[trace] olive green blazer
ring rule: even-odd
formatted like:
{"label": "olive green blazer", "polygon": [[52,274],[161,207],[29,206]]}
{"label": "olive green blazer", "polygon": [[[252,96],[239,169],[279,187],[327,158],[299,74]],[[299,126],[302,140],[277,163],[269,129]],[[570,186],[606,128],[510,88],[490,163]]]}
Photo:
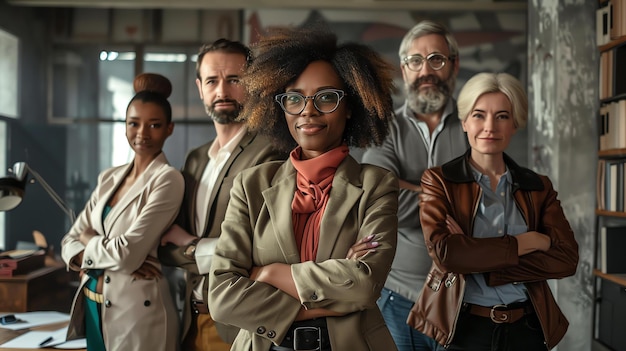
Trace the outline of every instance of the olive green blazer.
{"label": "olive green blazer", "polygon": [[[387,351],[396,349],[376,303],[389,271],[395,252],[397,229],[398,180],[394,174],[376,166],[359,164],[349,155],[339,166],[334,177],[328,202],[320,224],[320,239],[316,261],[301,262],[293,230],[291,205],[296,187],[296,171],[290,161],[267,163],[242,172],[235,180],[209,276],[209,301],[213,318],[218,321],[241,328],[231,350],[267,351],[272,343],[280,344],[300,308],[324,308],[346,314],[341,317],[328,317],[327,322],[333,350],[372,350]],[[267,284],[248,279],[250,269],[255,266],[263,266],[276,262],[290,264],[300,301]],[[354,243],[371,234],[375,235],[380,244],[375,251],[355,260],[346,259],[347,252]]]}

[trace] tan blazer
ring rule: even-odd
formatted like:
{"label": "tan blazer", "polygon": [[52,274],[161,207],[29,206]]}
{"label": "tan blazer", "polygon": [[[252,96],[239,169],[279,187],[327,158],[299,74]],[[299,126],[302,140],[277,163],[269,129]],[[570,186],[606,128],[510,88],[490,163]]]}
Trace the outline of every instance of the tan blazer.
{"label": "tan blazer", "polygon": [[[241,328],[231,350],[267,351],[272,343],[280,344],[302,305],[308,308],[324,308],[344,313],[343,317],[328,317],[327,322],[333,350],[369,350],[390,351],[396,348],[376,303],[389,271],[395,252],[397,227],[398,181],[392,173],[373,165],[361,165],[349,156],[338,167],[333,182],[329,200],[320,225],[320,241],[316,261],[301,263],[293,232],[291,204],[296,187],[296,172],[291,162],[270,162],[243,172],[236,178],[209,276],[209,301],[212,307],[212,315],[218,321],[237,326]],[[263,266],[275,262],[290,263],[301,302],[269,285],[248,279],[250,269],[255,266]],[[366,255],[357,261],[345,259],[349,248],[358,240],[373,233],[380,244],[374,253]]]}
{"label": "tan blazer", "polygon": [[[247,133],[233,151],[217,178],[216,183],[207,201],[209,202],[206,227],[203,233],[197,233],[195,222],[196,218],[196,198],[198,186],[209,160],[208,151],[213,141],[205,144],[189,152],[182,171],[185,178],[185,197],[176,223],[186,230],[187,232],[202,238],[218,238],[221,232],[220,228],[225,214],[230,192],[235,176],[243,170],[268,161],[283,160],[287,157],[286,153],[275,151],[268,139],[255,133]],[[164,264],[185,268],[186,274],[185,305],[183,311],[183,320],[181,337],[183,340],[189,329],[191,322],[191,309],[190,302],[192,291],[201,281],[203,276],[198,274],[198,263],[193,259],[186,257],[183,253],[186,247],[180,247],[173,245],[168,245],[159,249],[159,257]],[[218,323],[216,327],[221,338],[228,343],[232,343],[239,329]],[[204,279],[205,292],[203,300],[207,302],[206,293],[207,279]],[[206,266],[204,272],[209,271]]]}
{"label": "tan blazer", "polygon": [[[166,279],[134,280],[131,275],[150,256],[156,258],[161,235],[172,224],[178,213],[184,192],[184,181],[180,172],[169,165],[162,152],[148,167],[142,175],[102,221],[104,208],[131,168],[132,164],[107,169],[100,174],[97,185],[84,209],[62,241],[62,257],[70,269],[104,269],[104,280],[103,293],[105,301],[102,308],[102,327],[106,350],[132,350],[169,351],[178,349],[178,316]],[[80,286],[74,299],[68,336],[72,338],[84,336],[84,295],[82,289],[87,280],[87,275],[83,275]],[[100,236],[93,239],[85,247],[79,240],[79,233],[91,226]],[[82,266],[78,267],[71,262],[72,258],[84,250]]]}

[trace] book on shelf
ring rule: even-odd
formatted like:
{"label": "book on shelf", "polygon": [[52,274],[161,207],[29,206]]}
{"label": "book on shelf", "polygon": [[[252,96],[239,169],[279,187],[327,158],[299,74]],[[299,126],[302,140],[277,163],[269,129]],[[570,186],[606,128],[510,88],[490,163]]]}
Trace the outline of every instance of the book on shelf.
{"label": "book on shelf", "polygon": [[609,11],[609,39],[612,40],[618,39],[626,35],[626,0],[612,0],[608,3]]}
{"label": "book on shelf", "polygon": [[611,15],[610,11],[611,7],[609,2],[606,5],[596,10],[596,39],[598,45],[602,45],[607,44],[610,40],[610,25]]}
{"label": "book on shelf", "polygon": [[597,209],[601,210],[617,212],[626,212],[626,160],[611,160],[599,159],[597,171],[596,194]]}
{"label": "book on shelf", "polygon": [[[618,96],[626,94],[626,65],[623,63],[626,62],[626,44],[623,43],[613,49],[613,59],[611,63],[614,75],[612,81],[612,96]],[[626,16],[624,16],[624,21],[626,21]],[[622,25],[626,27],[626,22]],[[622,6],[626,7],[626,3]]]}
{"label": "book on shelf", "polygon": [[600,55],[600,63],[599,86],[599,97],[601,100],[610,98],[613,94],[612,86],[613,84],[613,57],[614,53],[612,49],[607,51],[603,51]]}
{"label": "book on shelf", "polygon": [[598,159],[598,165],[597,170],[596,195],[597,209],[602,210],[606,210],[605,201],[605,165],[606,161],[603,159]]}
{"label": "book on shelf", "polygon": [[599,142],[600,140],[599,146],[600,150],[622,149],[626,148],[626,98],[601,105],[600,109],[599,124]]}
{"label": "book on shelf", "polygon": [[[609,181],[607,182],[608,188],[607,192],[608,202],[608,206],[607,206],[610,211],[620,211],[623,209],[622,202],[620,198],[621,190],[621,186],[620,177],[623,176],[623,172],[620,171],[623,167],[623,162],[609,162],[609,174],[608,172]],[[623,199],[623,195],[621,198]]]}
{"label": "book on shelf", "polygon": [[602,226],[600,232],[600,270],[606,274],[626,274],[626,256],[625,252],[626,248],[626,226],[608,227]]}
{"label": "book on shelf", "polygon": [[0,253],[0,277],[10,277],[16,275],[26,274],[32,271],[36,270],[45,266],[45,250],[12,250]]}

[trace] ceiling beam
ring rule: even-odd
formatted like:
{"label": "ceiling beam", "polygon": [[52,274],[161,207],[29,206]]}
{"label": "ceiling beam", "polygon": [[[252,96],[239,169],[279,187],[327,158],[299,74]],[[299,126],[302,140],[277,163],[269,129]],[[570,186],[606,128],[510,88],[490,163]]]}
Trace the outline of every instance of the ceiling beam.
{"label": "ceiling beam", "polygon": [[492,11],[527,10],[527,1],[468,0],[464,1],[438,0],[316,0],[313,7],[311,2],[296,0],[235,0],[223,1],[201,0],[68,0],[7,0],[8,3],[17,6],[56,7],[86,7],[109,8],[149,8],[153,9],[168,8],[191,9],[266,9],[270,8],[283,9],[337,9],[360,10],[409,10],[464,11]]}

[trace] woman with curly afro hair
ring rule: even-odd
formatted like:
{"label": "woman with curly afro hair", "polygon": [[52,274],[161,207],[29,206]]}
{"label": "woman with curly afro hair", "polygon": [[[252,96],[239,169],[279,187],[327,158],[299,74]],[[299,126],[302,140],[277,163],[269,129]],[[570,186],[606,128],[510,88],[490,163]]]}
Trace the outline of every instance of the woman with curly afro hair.
{"label": "woman with curly afro hair", "polygon": [[392,68],[375,51],[361,44],[349,43],[338,45],[336,35],[324,30],[286,28],[272,31],[255,46],[255,58],[244,77],[249,96],[243,112],[250,129],[268,135],[276,147],[291,152],[288,161],[269,162],[241,172],[234,180],[229,203],[209,275],[209,302],[214,320],[242,328],[230,350],[275,351],[304,350],[397,350],[376,303],[390,268],[395,252],[397,224],[398,180],[391,172],[375,166],[359,163],[349,155],[349,146],[362,147],[381,144],[387,133],[387,124],[392,115]]}

